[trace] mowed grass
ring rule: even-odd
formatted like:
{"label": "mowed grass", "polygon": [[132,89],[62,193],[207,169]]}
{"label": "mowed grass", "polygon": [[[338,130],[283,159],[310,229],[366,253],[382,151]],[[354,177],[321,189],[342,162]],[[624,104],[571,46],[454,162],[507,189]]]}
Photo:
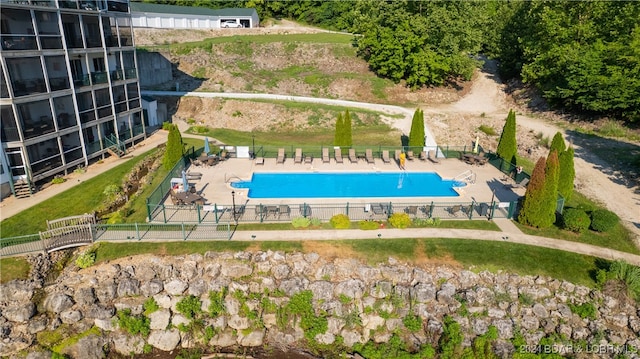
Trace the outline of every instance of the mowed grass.
{"label": "mowed grass", "polygon": [[312,244],[315,249],[318,245],[328,248],[335,248],[346,257],[355,257],[371,265],[388,262],[389,256],[406,263],[447,263],[460,266],[478,272],[484,270],[496,272],[501,270],[522,275],[542,275],[565,280],[575,283],[593,287],[595,283],[593,275],[597,269],[596,258],[557,250],[505,242],[482,241],[459,239],[438,239],[410,238],[388,239],[379,239],[324,241],[271,241],[237,242],[230,241],[196,242],[138,243],[134,244],[116,243],[101,243],[97,251],[97,263],[138,254],[181,255],[192,253],[203,254],[208,251],[242,251],[251,247],[264,251],[268,250],[289,252],[306,251],[305,245]]}
{"label": "mowed grass", "polygon": [[10,258],[4,258],[0,259],[0,283],[5,283],[15,279],[27,279],[30,267],[28,263],[24,257],[14,257]]}
{"label": "mowed grass", "polygon": [[113,184],[120,186],[124,177],[155,148],[131,159],[104,173],[78,184],[70,189],[59,194],[0,222],[0,232],[3,238],[37,233],[46,230],[46,220],[89,213],[91,213],[100,207],[106,196],[103,192],[106,187]]}

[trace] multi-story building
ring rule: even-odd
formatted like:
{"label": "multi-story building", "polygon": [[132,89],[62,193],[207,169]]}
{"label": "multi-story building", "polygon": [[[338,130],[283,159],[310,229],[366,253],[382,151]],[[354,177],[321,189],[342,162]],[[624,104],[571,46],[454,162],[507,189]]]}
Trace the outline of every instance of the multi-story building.
{"label": "multi-story building", "polygon": [[2,196],[32,191],[35,183],[46,181],[59,174],[63,174],[109,155],[122,155],[128,147],[146,137],[142,113],[138,75],[131,20],[128,0],[0,0],[1,27],[0,80],[1,85],[0,98],[1,141],[0,151]]}

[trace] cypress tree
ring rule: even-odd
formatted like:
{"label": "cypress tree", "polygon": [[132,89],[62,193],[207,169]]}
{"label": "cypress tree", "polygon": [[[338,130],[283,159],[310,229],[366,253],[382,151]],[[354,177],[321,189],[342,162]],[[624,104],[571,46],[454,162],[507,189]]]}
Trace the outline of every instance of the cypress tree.
{"label": "cypress tree", "polygon": [[558,195],[559,166],[558,153],[554,149],[547,158],[545,172],[544,198],[540,204],[542,206],[541,215],[541,221],[538,227],[543,228],[547,228],[551,226],[555,223],[556,217],[555,215]]}
{"label": "cypress tree", "polygon": [[344,117],[343,121],[344,131],[344,141],[343,146],[350,147],[351,147],[353,142],[352,137],[352,124],[351,117],[349,111],[350,110],[347,110]]}
{"label": "cypress tree", "polygon": [[179,161],[183,154],[183,147],[182,138],[178,128],[175,124],[172,124],[169,129],[168,137],[165,152],[162,163],[165,169],[170,170]]}
{"label": "cypress tree", "polygon": [[570,146],[567,150],[561,153],[559,157],[560,172],[559,176],[558,185],[558,191],[565,199],[565,203],[569,201],[572,197],[573,192],[574,188],[575,172],[574,163],[574,149]]}
{"label": "cypress tree", "polygon": [[551,143],[549,152],[556,150],[559,157],[566,149],[566,147],[565,142],[561,133],[557,132],[554,136]]}
{"label": "cypress tree", "polygon": [[409,137],[409,141],[408,145],[411,147],[420,147],[424,146],[424,138],[425,134],[424,127],[424,115],[422,109],[417,109],[414,113],[411,126]]}
{"label": "cypress tree", "polygon": [[344,123],[342,115],[342,113],[338,113],[338,116],[336,122],[334,140],[334,146],[340,146],[342,143],[343,136],[344,130]]}
{"label": "cypress tree", "polygon": [[533,170],[530,178],[518,217],[518,221],[522,224],[537,227],[539,228],[541,208],[541,203],[544,198],[545,176],[545,157],[540,157]]}
{"label": "cypress tree", "polygon": [[517,146],[516,137],[516,119],[515,112],[511,109],[508,115],[504,126],[502,132],[497,149],[497,155],[507,161],[515,165],[516,163]]}

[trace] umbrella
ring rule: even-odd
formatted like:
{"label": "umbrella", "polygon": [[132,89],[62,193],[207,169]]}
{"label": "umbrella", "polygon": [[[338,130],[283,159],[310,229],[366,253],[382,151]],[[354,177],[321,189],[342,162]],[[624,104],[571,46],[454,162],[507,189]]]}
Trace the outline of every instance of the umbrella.
{"label": "umbrella", "polygon": [[473,152],[476,153],[478,153],[479,140],[479,136],[477,136],[476,139]]}
{"label": "umbrella", "polygon": [[184,192],[188,192],[189,188],[189,186],[186,173],[183,169],[182,173],[183,189]]}
{"label": "umbrella", "polygon": [[210,150],[208,139],[209,138],[205,137],[204,142],[204,153],[207,154],[211,151]]}

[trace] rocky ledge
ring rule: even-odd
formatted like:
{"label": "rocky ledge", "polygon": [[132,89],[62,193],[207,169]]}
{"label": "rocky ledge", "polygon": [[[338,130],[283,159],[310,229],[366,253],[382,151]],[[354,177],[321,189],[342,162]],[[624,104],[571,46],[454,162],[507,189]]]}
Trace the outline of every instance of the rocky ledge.
{"label": "rocky ledge", "polygon": [[[140,354],[154,347],[164,351],[201,346],[213,351],[228,347],[275,345],[285,348],[312,346],[316,348],[339,347],[348,352],[364,343],[387,343],[392,336],[398,335],[410,350],[416,351],[425,346],[437,347],[447,323],[458,323],[462,337],[461,348],[470,347],[475,339],[493,329],[498,335],[491,343],[494,352],[501,357],[511,357],[517,351],[571,350],[576,348],[600,357],[614,357],[622,351],[635,359],[640,345],[640,311],[635,304],[586,287],[551,278],[462,270],[444,266],[412,267],[390,258],[387,263],[371,266],[353,259],[326,259],[314,253],[266,252],[210,253],[177,257],[137,256],[83,269],[67,267],[54,283],[43,284],[45,280],[15,281],[0,286],[0,356],[36,358],[55,350],[74,358],[104,358],[109,350],[125,355]],[[41,342],[53,333],[75,339],[55,346]],[[540,343],[554,343],[553,349],[541,347]]]}

